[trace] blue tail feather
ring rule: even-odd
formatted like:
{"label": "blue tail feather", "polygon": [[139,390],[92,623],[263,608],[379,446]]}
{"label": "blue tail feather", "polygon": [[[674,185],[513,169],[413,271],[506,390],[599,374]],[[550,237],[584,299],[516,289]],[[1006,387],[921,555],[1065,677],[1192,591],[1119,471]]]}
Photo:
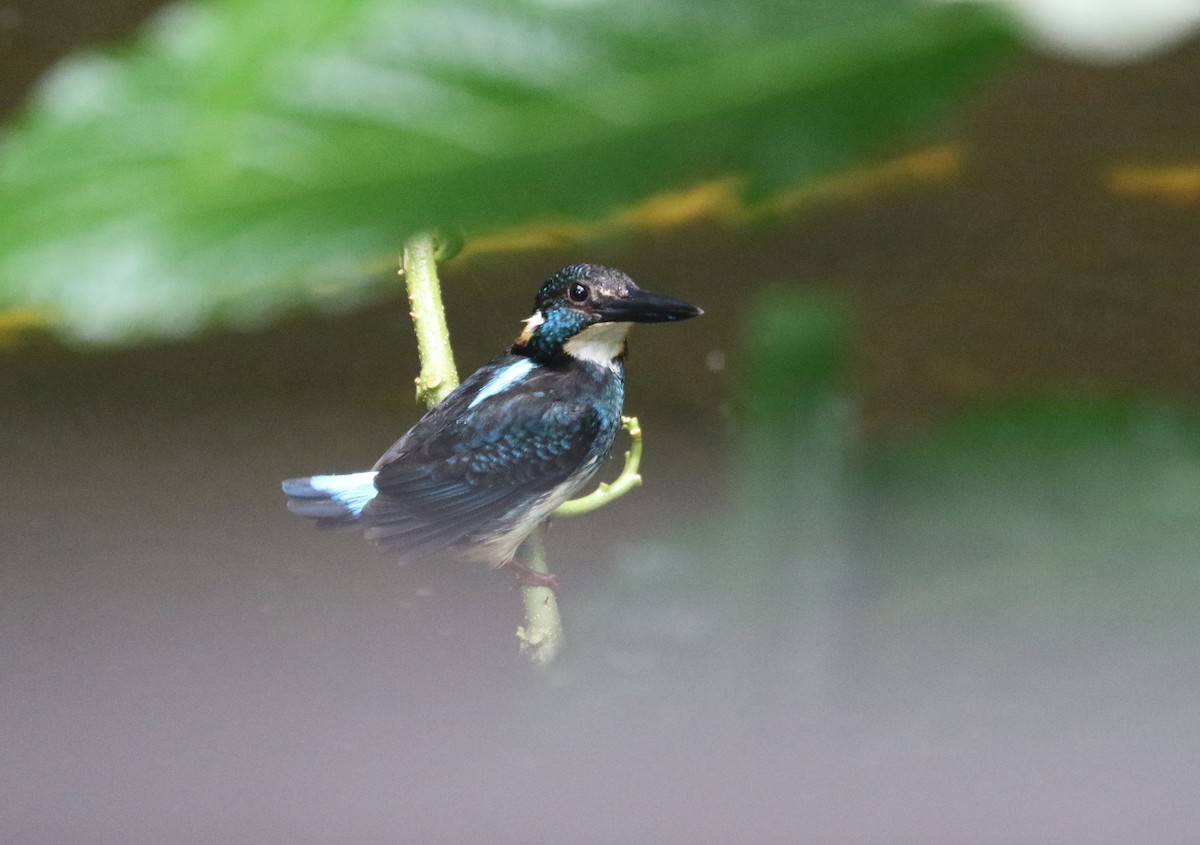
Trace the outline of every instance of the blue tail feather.
{"label": "blue tail feather", "polygon": [[287,508],[297,515],[315,519],[319,528],[351,527],[356,523],[364,507],[377,493],[374,483],[375,471],[338,475],[323,475],[285,480],[282,484],[283,491],[288,497]]}

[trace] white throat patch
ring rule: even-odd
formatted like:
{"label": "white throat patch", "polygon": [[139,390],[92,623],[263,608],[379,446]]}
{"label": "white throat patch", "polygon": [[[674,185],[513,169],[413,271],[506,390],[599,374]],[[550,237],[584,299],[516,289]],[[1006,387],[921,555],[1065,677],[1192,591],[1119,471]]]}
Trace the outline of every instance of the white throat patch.
{"label": "white throat patch", "polygon": [[632,325],[628,322],[605,322],[591,325],[566,341],[563,347],[565,352],[577,360],[591,362],[615,370],[615,360],[623,351],[626,337]]}

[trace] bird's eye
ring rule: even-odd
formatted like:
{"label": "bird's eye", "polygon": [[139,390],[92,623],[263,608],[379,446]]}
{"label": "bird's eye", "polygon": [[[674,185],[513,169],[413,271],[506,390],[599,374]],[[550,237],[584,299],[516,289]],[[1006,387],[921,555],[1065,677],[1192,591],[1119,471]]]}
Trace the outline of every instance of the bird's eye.
{"label": "bird's eye", "polygon": [[589,293],[588,287],[579,283],[574,283],[569,290],[569,296],[571,300],[577,303],[583,303],[588,299]]}

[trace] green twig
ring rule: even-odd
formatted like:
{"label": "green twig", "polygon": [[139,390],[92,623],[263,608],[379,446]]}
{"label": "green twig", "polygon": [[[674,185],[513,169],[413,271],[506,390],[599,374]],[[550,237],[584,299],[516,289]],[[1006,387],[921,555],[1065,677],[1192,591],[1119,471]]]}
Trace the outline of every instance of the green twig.
{"label": "green twig", "polygon": [[[545,587],[524,587],[523,594],[527,624],[518,629],[517,636],[521,643],[521,650],[536,665],[545,666],[553,662],[562,647],[564,636],[554,591]],[[622,417],[623,427],[629,431],[632,441],[630,450],[626,452],[624,469],[612,484],[601,483],[596,491],[586,496],[566,502],[556,511],[556,515],[579,515],[590,512],[618,498],[643,483],[638,471],[642,450],[641,430],[636,417]],[[543,541],[539,530],[535,530],[520,548],[524,565],[534,572],[548,575]]]}
{"label": "green twig", "polygon": [[642,478],[638,472],[642,453],[642,433],[636,417],[624,416],[621,425],[629,432],[631,439],[630,449],[625,453],[625,462],[621,474],[612,483],[600,483],[597,489],[590,494],[579,498],[567,501],[556,510],[555,515],[574,516],[589,513],[622,496],[626,493],[642,484]]}
{"label": "green twig", "polygon": [[[416,381],[418,399],[432,408],[454,389],[458,382],[436,268],[440,245],[435,234],[421,233],[406,241],[401,261],[401,274],[405,276],[421,362],[421,371]],[[563,630],[555,594],[547,587],[522,587],[526,623],[517,630],[522,650],[536,666],[547,666],[555,659],[563,643]],[[520,549],[526,558],[525,565],[537,572],[549,574],[539,529],[535,529]]]}
{"label": "green twig", "polygon": [[[563,644],[564,635],[555,592],[547,587],[527,587],[522,588],[526,622],[517,631],[521,651],[536,665],[546,667],[556,658]],[[540,530],[535,529],[522,544],[521,553],[524,565],[534,572],[548,574],[543,543]]]}
{"label": "green twig", "polygon": [[459,383],[447,326],[436,266],[439,249],[438,237],[431,233],[421,233],[410,238],[404,245],[400,273],[405,276],[414,328],[417,338],[421,369],[416,381],[418,400],[430,408],[442,401]]}

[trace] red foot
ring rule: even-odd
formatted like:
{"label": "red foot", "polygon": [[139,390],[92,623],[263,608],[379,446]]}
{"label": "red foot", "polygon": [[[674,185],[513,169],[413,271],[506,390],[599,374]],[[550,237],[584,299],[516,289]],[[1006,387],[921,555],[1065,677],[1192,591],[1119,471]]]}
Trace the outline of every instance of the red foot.
{"label": "red foot", "polygon": [[511,559],[499,567],[508,571],[516,577],[519,584],[523,587],[545,587],[557,593],[562,583],[560,578],[555,574],[538,572]]}

